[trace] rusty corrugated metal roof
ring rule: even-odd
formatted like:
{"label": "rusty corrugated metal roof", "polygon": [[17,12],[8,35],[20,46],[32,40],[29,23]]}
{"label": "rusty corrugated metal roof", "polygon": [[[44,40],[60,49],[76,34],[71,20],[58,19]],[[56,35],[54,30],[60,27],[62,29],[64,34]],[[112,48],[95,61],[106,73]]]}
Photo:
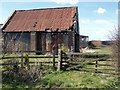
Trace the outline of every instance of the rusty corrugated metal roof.
{"label": "rusty corrugated metal roof", "polygon": [[41,9],[25,10],[19,10],[15,11],[11,17],[8,21],[9,22],[4,29],[5,32],[13,32],[30,31],[45,31],[47,29],[51,29],[49,30],[56,31],[58,29],[62,31],[63,31],[67,29],[72,26],[73,22],[74,18],[75,20],[74,16],[77,11],[77,7],[65,7],[63,8],[53,8]]}

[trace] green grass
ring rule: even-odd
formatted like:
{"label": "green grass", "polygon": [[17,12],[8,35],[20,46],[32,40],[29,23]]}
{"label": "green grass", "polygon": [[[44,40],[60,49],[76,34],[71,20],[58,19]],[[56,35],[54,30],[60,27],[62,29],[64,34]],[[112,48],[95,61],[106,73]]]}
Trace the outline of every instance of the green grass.
{"label": "green grass", "polygon": [[100,54],[112,54],[112,51],[110,46],[107,46],[103,47],[96,47],[92,49],[95,50],[95,53]]}
{"label": "green grass", "polygon": [[56,72],[52,74],[48,74],[43,77],[39,82],[26,84],[22,83],[18,81],[17,82],[13,81],[3,81],[3,88],[39,88],[43,87],[48,88],[54,87],[69,88],[115,88],[120,87],[120,83],[117,82],[118,78],[117,76],[103,75],[94,73],[86,72],[69,71],[68,71],[59,71],[61,72]]}
{"label": "green grass", "polygon": [[[113,75],[109,75],[94,73],[78,71],[61,71],[57,72],[59,71],[46,70],[45,73],[48,73],[44,75],[39,82],[31,83],[27,83],[21,82],[18,80],[14,80],[12,77],[14,76],[7,76],[10,78],[7,80],[3,80],[3,86],[1,87],[6,88],[43,88],[41,87],[50,88],[54,87],[69,88],[116,88],[120,87],[120,83],[118,83],[118,79],[120,79],[120,77]],[[97,52],[95,53],[102,54],[111,54],[111,52],[110,47],[97,47],[93,49]],[[48,59],[43,58],[41,59],[29,59],[29,61],[52,61],[52,58],[46,58]],[[99,61],[101,62],[97,62],[100,64],[112,64],[107,61]],[[99,66],[97,67],[100,68],[109,68],[111,67]],[[94,67],[94,65],[85,65],[85,67]],[[30,55],[33,56],[39,56],[37,55]],[[87,62],[86,60],[82,62]],[[55,60],[58,61],[58,59]]]}
{"label": "green grass", "polygon": [[[93,50],[95,50],[95,53],[100,54],[112,54],[112,51],[110,46],[106,46],[104,47],[94,47]],[[114,64],[110,61],[98,61],[98,64],[107,64],[113,65]],[[111,69],[115,67],[107,66],[100,66],[98,65],[97,69],[98,68],[107,69]],[[102,71],[110,73],[114,73],[116,71],[109,71],[105,70],[107,71],[103,70],[99,70],[97,71]],[[95,65],[86,65],[86,67],[95,67]],[[111,60],[110,57],[109,60]],[[93,63],[95,63],[94,61]]]}
{"label": "green grass", "polygon": [[[114,69],[114,67],[112,66],[103,66],[97,65],[97,68],[104,69]],[[110,61],[99,61],[96,63],[101,64],[105,64],[112,65],[114,64]],[[107,73],[115,73],[115,71],[111,70],[113,71],[109,70],[97,70],[99,71],[103,71]],[[87,65],[84,67],[91,67],[95,68],[95,65]],[[91,63],[95,63],[97,62],[93,62]]]}

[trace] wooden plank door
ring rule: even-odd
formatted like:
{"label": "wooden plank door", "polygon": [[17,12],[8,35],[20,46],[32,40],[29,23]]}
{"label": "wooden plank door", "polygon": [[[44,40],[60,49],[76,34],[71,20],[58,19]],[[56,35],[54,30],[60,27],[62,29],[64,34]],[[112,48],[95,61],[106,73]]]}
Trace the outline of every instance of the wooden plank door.
{"label": "wooden plank door", "polygon": [[57,43],[58,38],[57,35],[51,35],[51,49],[52,51],[54,46],[55,48],[55,54],[59,53],[58,52],[58,41]]}

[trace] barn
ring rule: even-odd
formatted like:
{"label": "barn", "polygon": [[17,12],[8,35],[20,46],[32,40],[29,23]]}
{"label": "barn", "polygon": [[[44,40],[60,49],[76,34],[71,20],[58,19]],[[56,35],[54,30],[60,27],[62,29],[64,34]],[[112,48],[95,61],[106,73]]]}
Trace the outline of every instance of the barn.
{"label": "barn", "polygon": [[8,19],[3,25],[2,27],[2,31],[4,36],[4,42],[6,50],[12,50],[17,51],[15,50],[23,51],[21,50],[28,51],[52,51],[53,47],[55,48],[57,54],[58,49],[63,48],[67,50],[68,51],[79,52],[79,32],[78,11],[78,7],[61,7],[59,8],[49,8],[41,9],[23,10],[14,10],[13,12]]}
{"label": "barn", "polygon": [[79,45],[80,43],[80,48],[84,48],[88,47],[89,37],[90,36],[80,35],[79,40],[80,40]]}
{"label": "barn", "polygon": [[0,41],[2,38],[2,33],[1,28],[3,24],[0,24]]}

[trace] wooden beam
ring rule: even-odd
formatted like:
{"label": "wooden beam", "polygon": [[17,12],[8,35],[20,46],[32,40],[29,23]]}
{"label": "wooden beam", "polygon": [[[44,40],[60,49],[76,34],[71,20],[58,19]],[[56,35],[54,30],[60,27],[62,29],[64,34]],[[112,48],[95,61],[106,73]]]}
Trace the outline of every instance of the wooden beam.
{"label": "wooden beam", "polygon": [[62,50],[61,49],[57,50],[59,51],[58,54],[58,70],[59,72],[62,68]]}
{"label": "wooden beam", "polygon": [[70,67],[65,70],[68,70],[80,67],[84,65],[88,64],[92,62],[99,61],[101,59],[95,59],[97,60],[93,60],[89,62],[83,63],[82,64],[71,67]]}

